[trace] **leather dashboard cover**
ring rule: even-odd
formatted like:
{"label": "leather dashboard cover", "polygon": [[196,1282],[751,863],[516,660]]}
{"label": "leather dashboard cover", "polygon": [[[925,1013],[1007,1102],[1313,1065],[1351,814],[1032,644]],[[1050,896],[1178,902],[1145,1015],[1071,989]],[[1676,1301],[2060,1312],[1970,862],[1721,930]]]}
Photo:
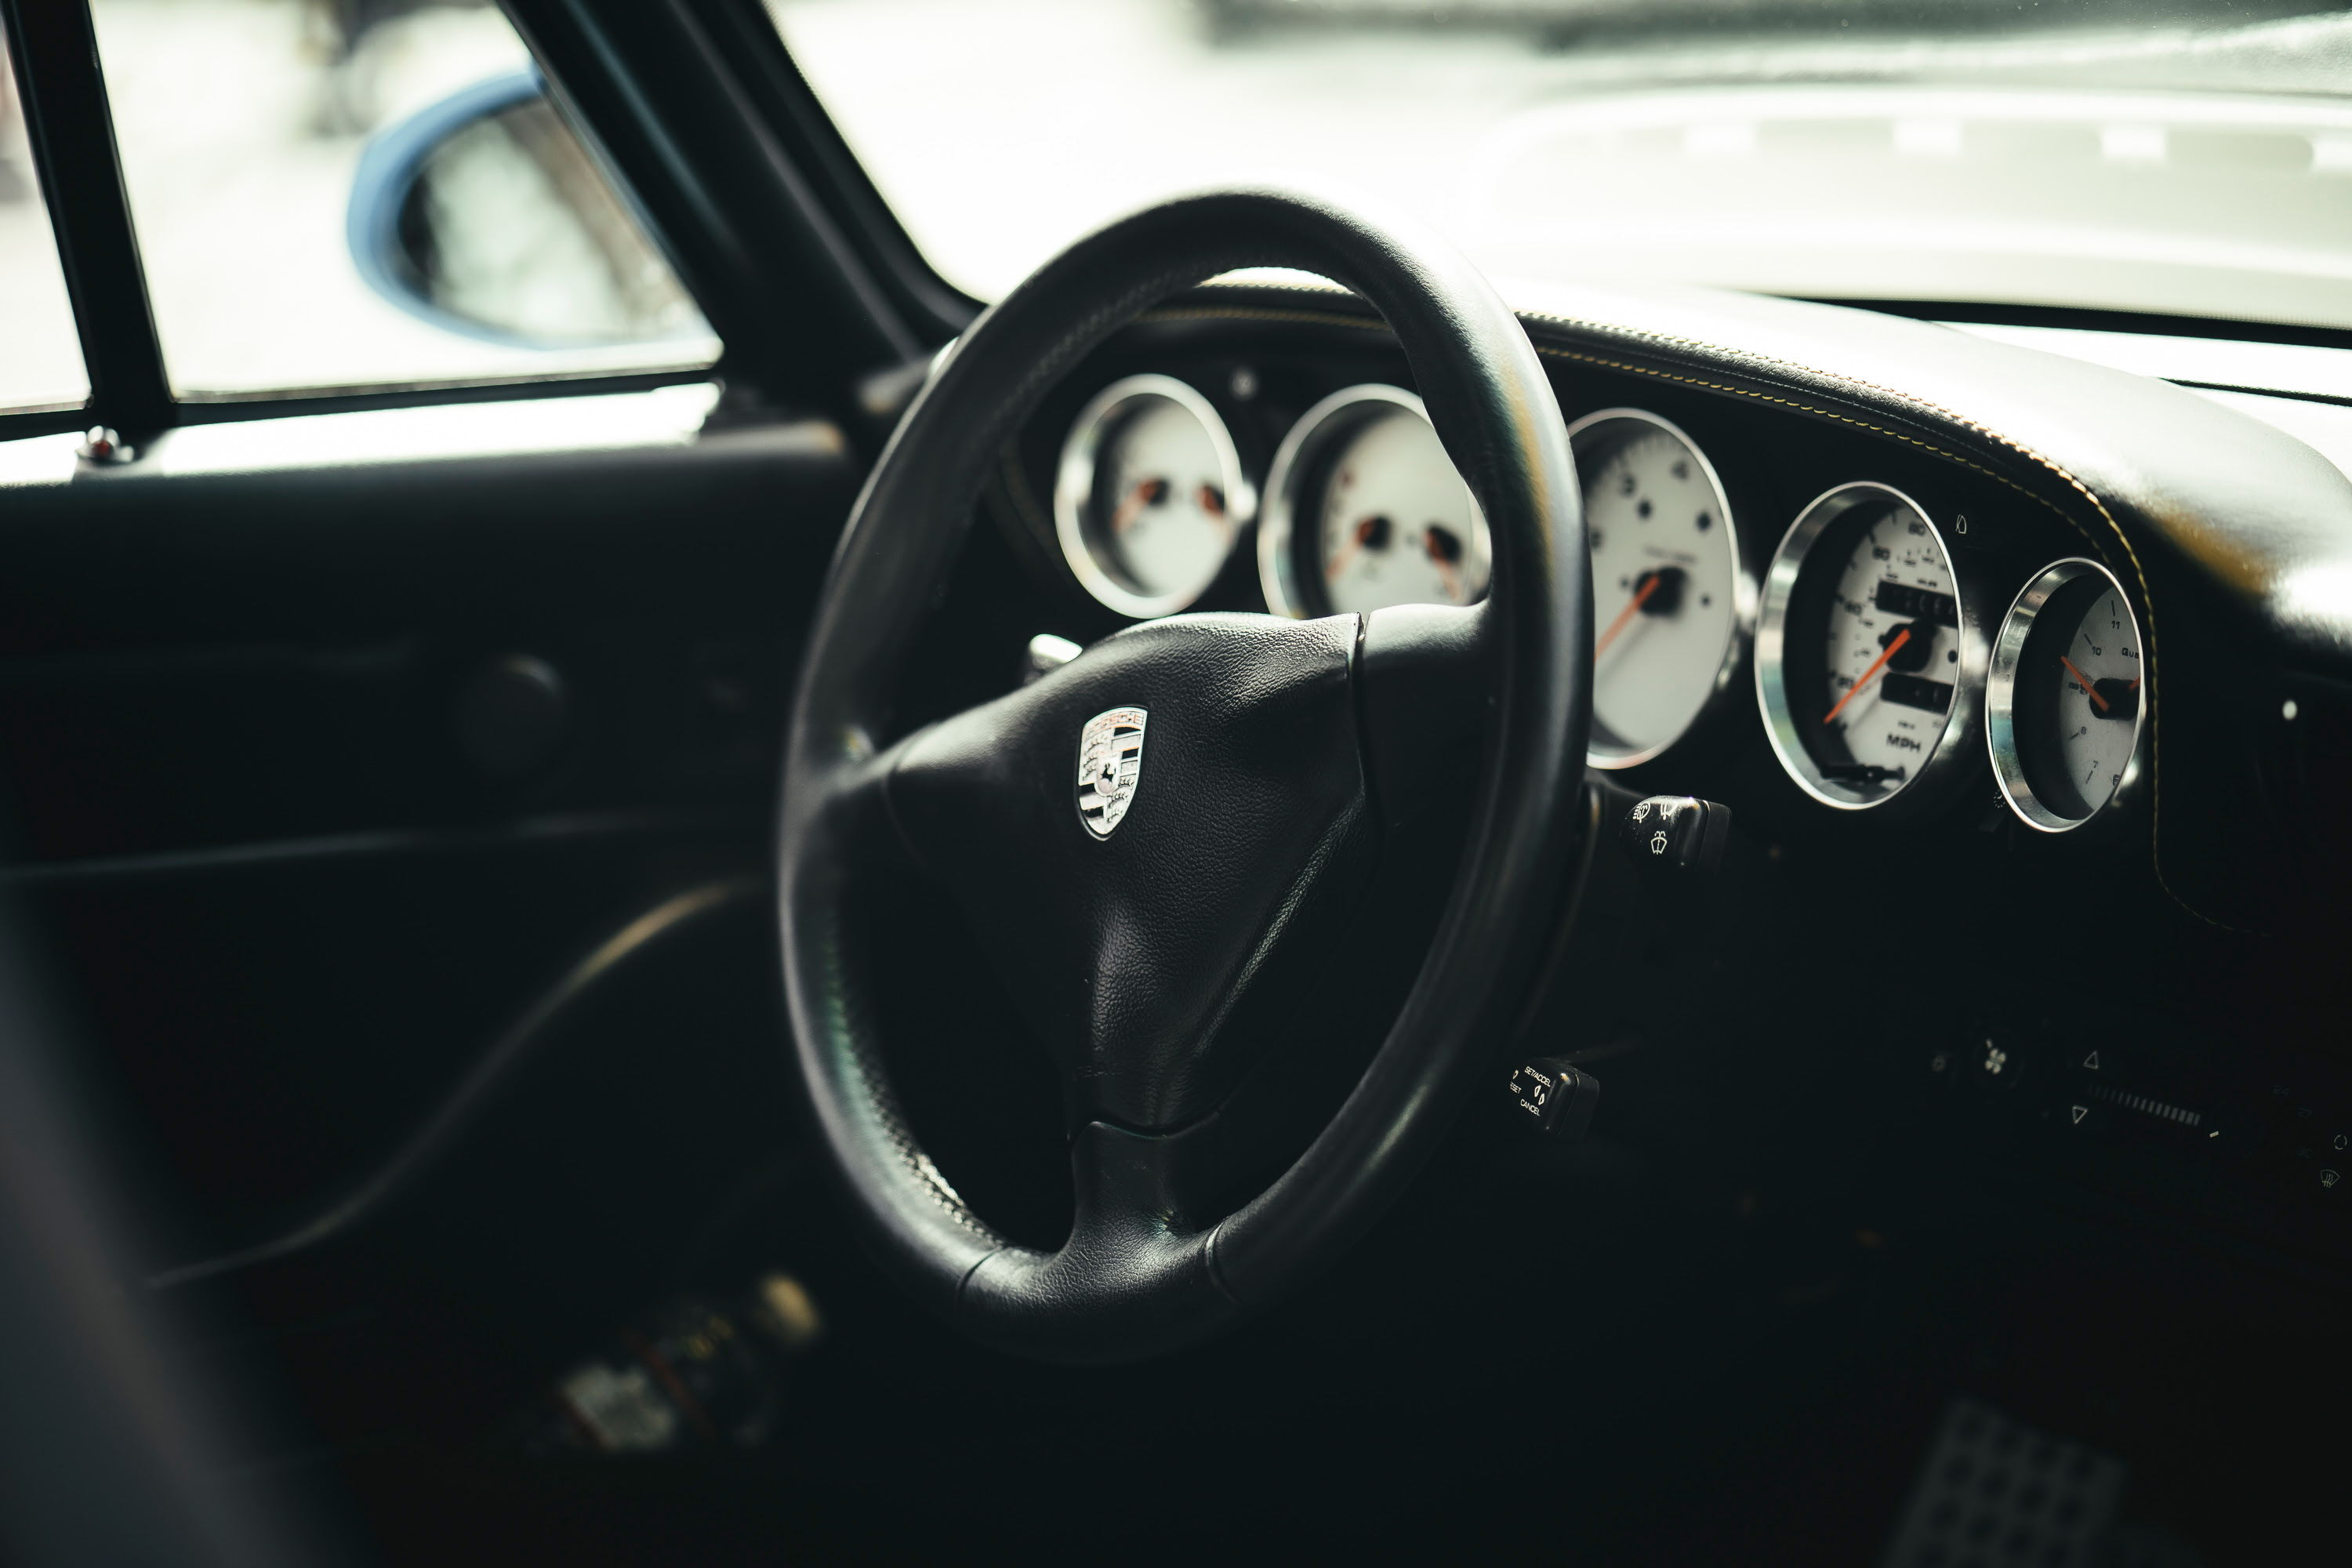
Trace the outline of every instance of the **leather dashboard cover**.
{"label": "leather dashboard cover", "polygon": [[[2149,866],[2164,890],[2190,918],[2226,929],[2253,931],[2276,916],[2275,872],[2294,863],[2295,836],[2265,804],[2263,724],[2277,718],[2276,677],[2284,669],[2352,681],[2352,480],[2323,455],[2278,428],[2183,386],[1876,311],[1677,285],[1497,280],[1548,362],[1632,375],[1845,428],[1965,469],[2068,526],[2084,553],[2104,561],[2140,602],[2150,675],[2154,757]],[[1286,304],[1361,316],[1363,308],[1334,289],[1247,289],[1224,284],[1199,291],[1195,300]],[[1782,517],[1760,531],[1769,540],[1791,520]]]}

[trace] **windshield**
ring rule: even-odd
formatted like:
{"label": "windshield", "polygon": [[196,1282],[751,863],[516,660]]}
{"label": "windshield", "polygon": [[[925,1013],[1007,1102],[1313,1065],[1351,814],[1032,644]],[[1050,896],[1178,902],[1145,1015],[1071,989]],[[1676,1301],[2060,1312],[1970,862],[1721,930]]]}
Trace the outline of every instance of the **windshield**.
{"label": "windshield", "polygon": [[1079,234],[1157,196],[1206,184],[1271,177],[1372,192],[1418,210],[1497,277],[1669,279],[1813,298],[1993,307],[2039,306],[2352,329],[2352,17],[2300,0],[2267,5],[2213,0],[770,0],[789,49],[917,243],[950,283],[991,300]]}

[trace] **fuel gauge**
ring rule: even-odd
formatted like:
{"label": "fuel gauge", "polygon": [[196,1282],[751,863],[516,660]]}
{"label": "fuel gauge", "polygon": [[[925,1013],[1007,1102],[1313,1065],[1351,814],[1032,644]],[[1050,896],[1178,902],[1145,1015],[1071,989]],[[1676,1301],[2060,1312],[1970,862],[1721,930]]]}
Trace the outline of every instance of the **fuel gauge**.
{"label": "fuel gauge", "polygon": [[2145,677],[2140,634],[2127,596],[2105,568],[2087,559],[2070,559],[2053,563],[2025,586],[2008,613],[1994,645],[1987,692],[1987,737],[2000,787],[2017,815],[2040,830],[2060,833],[2082,826],[2127,799],[2141,770],[2147,733]]}

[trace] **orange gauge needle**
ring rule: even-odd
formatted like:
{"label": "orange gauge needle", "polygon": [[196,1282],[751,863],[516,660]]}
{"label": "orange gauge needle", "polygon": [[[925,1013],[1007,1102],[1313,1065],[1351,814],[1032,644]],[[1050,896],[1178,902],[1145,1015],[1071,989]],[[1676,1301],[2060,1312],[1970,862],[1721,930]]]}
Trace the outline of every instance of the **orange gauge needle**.
{"label": "orange gauge needle", "polygon": [[1380,529],[1382,520],[1379,513],[1363,518],[1352,530],[1345,544],[1327,566],[1327,578],[1336,581],[1360,549],[1367,545],[1375,532]]}
{"label": "orange gauge needle", "polygon": [[1379,517],[1369,517],[1348,531],[1348,542],[1339,548],[1339,554],[1331,558],[1331,564],[1324,567],[1324,576],[1339,582],[1339,574],[1348,568],[1348,562],[1355,559],[1355,552],[1364,547],[1364,541],[1371,537],[1371,531],[1379,522]]}
{"label": "orange gauge needle", "polygon": [[1462,603],[1462,591],[1458,576],[1453,566],[1444,559],[1432,551],[1431,559],[1438,573],[1449,602],[1458,605]]}
{"label": "orange gauge needle", "polygon": [[2135,691],[2140,683],[2141,678],[2135,678],[2126,689],[2126,692]]}
{"label": "orange gauge needle", "polygon": [[1662,574],[1653,573],[1646,575],[1627,605],[1623,607],[1600,638],[1595,649],[1596,659],[1604,653],[1661,585],[1664,579]]}
{"label": "orange gauge needle", "polygon": [[1824,725],[1834,720],[1838,714],[1872,679],[1876,676],[1888,660],[1906,644],[1912,634],[1907,626],[1898,631],[1881,654],[1831,710],[1823,721]]}
{"label": "orange gauge needle", "polygon": [[1227,522],[1227,518],[1222,494],[1213,486],[1204,482],[1199,486],[1196,495],[1196,501],[1201,510],[1212,519],[1221,523]]}
{"label": "orange gauge needle", "polygon": [[1146,506],[1157,503],[1168,489],[1168,480],[1155,478],[1139,481],[1122,500],[1113,514],[1112,524],[1114,533],[1125,533]]}
{"label": "orange gauge needle", "polygon": [[2090,680],[2062,654],[2060,658],[2062,663],[2094,702],[2104,711],[2111,710],[2111,704],[2097,693]]}

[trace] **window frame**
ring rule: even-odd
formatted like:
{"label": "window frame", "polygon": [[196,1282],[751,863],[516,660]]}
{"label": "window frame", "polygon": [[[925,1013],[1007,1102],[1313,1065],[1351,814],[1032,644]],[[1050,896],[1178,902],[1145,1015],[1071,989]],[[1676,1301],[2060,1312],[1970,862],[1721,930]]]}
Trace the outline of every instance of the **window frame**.
{"label": "window frame", "polygon": [[717,366],[622,373],[572,371],[342,388],[178,395],[170,387],[118,150],[89,0],[0,0],[33,164],[56,241],[90,387],[83,405],[0,413],[0,441],[107,426],[135,445],[175,426],[447,403],[606,394],[719,378],[736,409],[819,410],[855,419],[857,379],[929,353],[977,315],[979,306],[941,283],[916,252],[798,75],[758,0],[690,0],[660,8],[628,0],[506,0],[503,8],[534,56],[559,108],[620,181],[664,255],[725,346]]}

